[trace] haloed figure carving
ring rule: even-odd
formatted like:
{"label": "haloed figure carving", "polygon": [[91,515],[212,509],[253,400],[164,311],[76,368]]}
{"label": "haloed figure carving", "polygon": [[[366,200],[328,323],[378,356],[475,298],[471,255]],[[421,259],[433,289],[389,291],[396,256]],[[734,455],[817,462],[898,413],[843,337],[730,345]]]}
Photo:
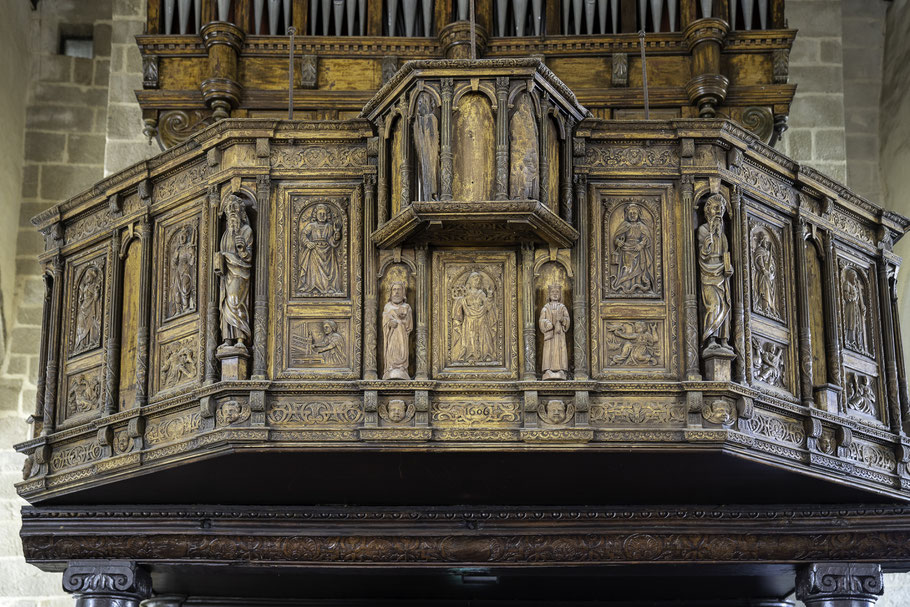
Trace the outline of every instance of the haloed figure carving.
{"label": "haloed figure carving", "polygon": [[562,287],[558,284],[550,284],[548,288],[548,300],[541,311],[539,325],[544,337],[542,359],[543,380],[566,379],[568,368],[568,356],[566,340],[566,334],[570,325],[570,316],[567,308],[562,302]]}
{"label": "haloed figure carving", "polygon": [[74,354],[99,347],[101,339],[101,323],[102,317],[101,302],[103,282],[102,270],[96,265],[92,264],[85,269],[77,286],[77,308],[75,322],[75,337],[73,347]]}
{"label": "haloed figure carving", "polygon": [[776,290],[776,264],[773,253],[770,238],[763,232],[759,232],[753,254],[755,270],[755,281],[754,290],[757,296],[757,303],[760,310],[778,317]]}
{"label": "haloed figure carving", "polygon": [[423,91],[417,98],[417,113],[414,124],[414,141],[419,169],[419,184],[420,200],[428,201],[437,199],[437,171],[439,143],[439,133],[438,122],[435,112],[435,104],[430,94]]}
{"label": "haloed figure carving", "polygon": [[496,322],[494,309],[493,284],[486,285],[482,274],[473,271],[466,281],[463,295],[456,298],[452,313],[453,323],[454,342],[451,348],[452,360],[462,363],[474,364],[494,361],[496,357]]}
{"label": "haloed figure carving", "polygon": [[171,256],[169,262],[171,266],[170,316],[175,316],[193,310],[195,305],[196,232],[192,226],[184,226],[178,230],[173,239],[170,252]]}
{"label": "haloed figure carving", "polygon": [[612,289],[626,294],[637,293],[649,293],[653,291],[653,255],[652,248],[653,236],[651,228],[642,220],[640,206],[630,203],[624,210],[624,220],[618,227],[614,236],[612,262],[616,268],[610,282]]}
{"label": "haloed figure carving", "polygon": [[413,328],[413,315],[411,307],[405,300],[406,290],[405,282],[392,282],[389,299],[383,310],[382,324],[384,341],[385,365],[383,379],[411,379],[408,373],[409,351],[409,336]]}
{"label": "haloed figure carving", "polygon": [[247,343],[251,343],[251,332],[249,324],[249,304],[248,304],[253,253],[253,233],[244,207],[245,203],[239,196],[231,194],[223,205],[222,211],[226,216],[226,227],[220,243],[220,250],[215,262],[215,271],[221,276],[220,291],[221,330],[224,342],[222,348],[236,347],[245,349]]}
{"label": "haloed figure carving", "polygon": [[298,291],[305,294],[326,295],[339,295],[343,293],[341,270],[339,260],[340,246],[342,242],[342,225],[340,221],[334,221],[328,205],[318,204],[313,211],[309,222],[301,229],[298,242],[300,251],[299,264]]}
{"label": "haloed figure carving", "polygon": [[731,298],[729,278],[733,273],[726,236],[724,232],[724,215],[726,208],[726,200],[719,194],[713,194],[708,199],[704,206],[705,222],[697,229],[698,245],[698,260],[701,277],[701,297],[704,311],[702,339],[708,349],[720,348],[725,350],[729,349]]}

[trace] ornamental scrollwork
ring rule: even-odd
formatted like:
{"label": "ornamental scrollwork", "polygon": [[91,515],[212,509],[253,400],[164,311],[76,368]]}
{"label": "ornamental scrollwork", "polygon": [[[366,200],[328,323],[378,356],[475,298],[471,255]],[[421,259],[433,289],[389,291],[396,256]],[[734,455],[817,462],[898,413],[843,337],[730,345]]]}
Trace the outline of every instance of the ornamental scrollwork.
{"label": "ornamental scrollwork", "polygon": [[305,403],[279,402],[272,404],[269,409],[267,416],[269,423],[277,426],[292,425],[314,426],[319,425],[355,425],[363,421],[363,409],[361,405],[354,402],[315,401]]}
{"label": "ornamental scrollwork", "polygon": [[431,418],[433,422],[443,424],[473,426],[488,424],[509,424],[521,422],[520,407],[518,401],[488,402],[475,401],[461,402],[446,402],[435,402],[432,408]]}

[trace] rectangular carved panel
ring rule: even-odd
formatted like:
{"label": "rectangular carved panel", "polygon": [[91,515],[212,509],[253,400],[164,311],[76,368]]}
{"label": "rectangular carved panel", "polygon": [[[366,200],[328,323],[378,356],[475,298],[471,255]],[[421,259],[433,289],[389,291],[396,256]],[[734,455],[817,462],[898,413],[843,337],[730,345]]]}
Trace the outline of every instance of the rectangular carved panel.
{"label": "rectangular carved panel", "polygon": [[486,377],[511,378],[517,376],[518,342],[516,317],[517,303],[514,281],[517,275],[515,253],[495,251],[438,251],[433,255],[433,281],[435,288],[432,316],[437,324],[434,339],[434,373],[439,377]]}
{"label": "rectangular carved panel", "polygon": [[310,369],[316,368],[349,370],[352,357],[352,339],[349,319],[334,318],[303,319],[295,318],[289,321],[288,368]]}
{"label": "rectangular carved panel", "polygon": [[442,398],[432,403],[431,410],[431,421],[433,426],[444,427],[518,427],[521,423],[521,412],[520,403],[517,399],[490,397],[480,398],[454,398],[450,397]]}

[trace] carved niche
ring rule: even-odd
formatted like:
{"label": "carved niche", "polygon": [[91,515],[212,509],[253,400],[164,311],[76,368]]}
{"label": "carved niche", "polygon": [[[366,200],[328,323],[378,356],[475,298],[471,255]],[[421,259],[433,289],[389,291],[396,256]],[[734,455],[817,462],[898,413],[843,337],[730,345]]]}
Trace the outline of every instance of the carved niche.
{"label": "carved niche", "polygon": [[164,260],[165,264],[163,268],[164,276],[163,284],[166,297],[163,308],[164,316],[163,320],[169,320],[197,310],[197,284],[198,232],[195,221],[178,226],[165,235],[166,256]]}
{"label": "carved niche", "polygon": [[662,294],[661,249],[662,227],[660,217],[660,199],[656,197],[605,197],[603,217],[604,249],[604,296],[608,298],[660,298]]}
{"label": "carved niche", "polygon": [[437,200],[439,191],[438,186],[439,147],[440,141],[439,119],[437,114],[439,105],[435,96],[435,91],[424,89],[416,95],[415,114],[413,121],[413,133],[417,172],[417,200],[426,201]]}
{"label": "carved niche", "polygon": [[71,313],[70,346],[69,351],[71,356],[90,351],[100,347],[102,339],[103,316],[104,270],[105,265],[103,259],[99,258],[86,263],[76,269],[71,294]]}
{"label": "carved niche", "polygon": [[473,201],[490,200],[493,188],[494,166],[494,145],[495,121],[492,106],[492,95],[471,91],[467,82],[462,84],[457,93],[453,124],[453,145],[454,165],[453,196],[454,200]]}
{"label": "carved niche", "polygon": [[756,221],[751,229],[750,246],[752,264],[751,271],[751,287],[753,311],[769,318],[783,322],[786,320],[783,290],[783,280],[782,271],[786,267],[783,260],[779,236],[774,230],[762,223]]}
{"label": "carved niche", "polygon": [[510,183],[509,191],[511,199],[539,199],[540,195],[539,162],[540,151],[539,146],[539,135],[533,102],[531,96],[525,92],[519,94],[514,103],[514,109],[509,123]]}
{"label": "carved niche", "polygon": [[439,339],[433,341],[437,349],[435,370],[439,373],[457,377],[483,376],[488,377],[513,377],[517,369],[517,333],[515,325],[516,297],[513,281],[516,275],[515,256],[510,252],[482,252],[440,251],[433,254],[434,274],[437,290],[433,303],[433,317],[437,319]]}
{"label": "carved niche", "polygon": [[853,264],[841,259],[840,264],[840,277],[841,309],[844,347],[856,353],[871,357],[874,352],[870,327],[873,310],[871,304],[868,277],[865,271]]}
{"label": "carved niche", "polygon": [[295,271],[291,277],[294,297],[345,297],[348,291],[348,221],[345,202],[342,198],[292,196],[292,210],[296,223],[292,245]]}

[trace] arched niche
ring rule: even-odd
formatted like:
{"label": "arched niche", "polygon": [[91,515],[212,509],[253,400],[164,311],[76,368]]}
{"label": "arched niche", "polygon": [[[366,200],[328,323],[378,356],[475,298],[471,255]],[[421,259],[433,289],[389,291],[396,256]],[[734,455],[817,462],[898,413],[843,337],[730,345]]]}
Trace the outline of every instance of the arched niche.
{"label": "arched niche", "polygon": [[139,238],[133,237],[123,242],[120,252],[122,260],[123,283],[122,284],[120,352],[120,373],[118,395],[118,407],[121,411],[133,408],[136,403],[139,309],[142,245]]}
{"label": "arched niche", "polygon": [[823,278],[824,274],[823,256],[818,242],[810,238],[805,240],[802,244],[805,248],[806,272],[808,288],[809,304],[808,308],[811,337],[812,377],[813,386],[816,390],[828,384],[827,369],[827,360],[825,338],[825,308],[830,305],[825,296]]}
{"label": "arched niche", "polygon": [[381,264],[379,275],[378,301],[374,303],[377,307],[377,334],[378,350],[377,363],[379,375],[381,378],[386,367],[386,338],[384,328],[384,310],[386,303],[390,301],[391,288],[394,283],[400,282],[406,284],[406,294],[405,299],[411,308],[411,317],[412,329],[409,335],[408,344],[409,357],[408,364],[408,373],[411,378],[415,378],[416,368],[416,311],[418,298],[416,276],[416,267],[413,260],[408,256],[402,256],[398,262],[393,259],[387,259]]}
{"label": "arched niche", "polygon": [[478,92],[468,92],[460,97],[455,108],[453,126],[453,148],[454,164],[453,199],[461,201],[481,201],[491,199],[494,173],[495,120],[489,99],[485,94]]}
{"label": "arched niche", "polygon": [[572,315],[573,306],[572,291],[573,276],[567,250],[564,254],[559,254],[550,256],[545,252],[537,259],[534,269],[534,284],[533,288],[534,306],[534,324],[536,333],[539,337],[536,341],[536,350],[537,372],[539,377],[543,372],[542,365],[543,360],[544,340],[541,335],[540,322],[541,313],[549,298],[549,289],[551,285],[560,285],[561,300],[569,313],[570,321],[569,329],[565,336],[568,361],[569,378],[574,368],[574,333],[576,320]]}
{"label": "arched niche", "polygon": [[535,99],[529,92],[519,91],[512,97],[509,121],[509,198],[515,200],[540,200],[540,137],[538,123],[539,110]]}

